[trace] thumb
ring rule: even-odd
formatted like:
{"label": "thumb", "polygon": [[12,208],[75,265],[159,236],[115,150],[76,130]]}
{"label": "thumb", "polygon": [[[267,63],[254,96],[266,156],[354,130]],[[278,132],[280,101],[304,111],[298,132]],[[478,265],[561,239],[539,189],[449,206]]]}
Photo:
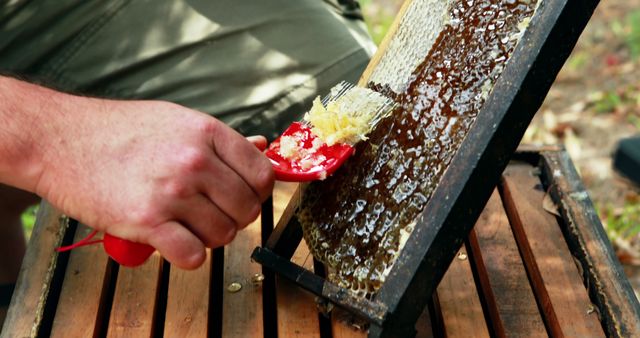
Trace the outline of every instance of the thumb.
{"label": "thumb", "polygon": [[267,140],[264,136],[258,135],[254,135],[256,136],[250,136],[246,137],[247,141],[248,141],[254,144],[258,149],[262,151],[266,148],[267,144]]}

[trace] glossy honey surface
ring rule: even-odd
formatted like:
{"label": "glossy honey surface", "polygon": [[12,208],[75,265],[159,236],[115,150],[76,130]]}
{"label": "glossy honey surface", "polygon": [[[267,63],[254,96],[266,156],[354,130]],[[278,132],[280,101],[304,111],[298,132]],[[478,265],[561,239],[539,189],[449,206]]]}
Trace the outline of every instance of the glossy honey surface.
{"label": "glossy honey surface", "polygon": [[390,117],[381,121],[369,136],[369,141],[358,143],[355,155],[336,173],[324,181],[315,182],[307,186],[297,216],[302,225],[305,238],[314,256],[332,269],[329,279],[364,296],[371,296],[380,287],[401,249],[402,238],[409,236],[418,218],[459,146],[473,124],[482,106],[509,59],[537,6],[536,0],[453,0],[449,9],[449,19],[423,61],[413,72],[405,91],[401,93],[394,93],[384,86],[372,83],[368,86],[396,100],[397,107]]}

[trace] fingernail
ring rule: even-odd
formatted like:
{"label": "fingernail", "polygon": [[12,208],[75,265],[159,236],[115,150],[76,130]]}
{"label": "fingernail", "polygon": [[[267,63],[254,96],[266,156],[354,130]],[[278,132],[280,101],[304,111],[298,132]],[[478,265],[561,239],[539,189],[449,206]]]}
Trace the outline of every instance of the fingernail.
{"label": "fingernail", "polygon": [[201,266],[204,262],[206,258],[206,251],[202,250],[193,254],[192,254],[188,261],[188,269],[195,269]]}

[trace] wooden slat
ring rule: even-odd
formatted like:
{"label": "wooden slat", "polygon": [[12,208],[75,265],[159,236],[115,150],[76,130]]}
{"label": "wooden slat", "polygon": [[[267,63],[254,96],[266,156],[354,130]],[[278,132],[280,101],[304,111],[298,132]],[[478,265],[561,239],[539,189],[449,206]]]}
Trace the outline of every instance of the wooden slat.
{"label": "wooden slat", "polygon": [[205,263],[197,269],[192,271],[181,270],[172,266],[170,270],[164,330],[164,337],[208,337],[208,317],[210,293],[211,275],[211,250],[207,250],[207,257]]}
{"label": "wooden slat", "polygon": [[541,302],[545,320],[552,335],[571,337],[605,337],[604,332],[583,285],[582,279],[556,220],[554,216],[543,209],[543,201],[546,192],[541,189],[541,180],[532,174],[533,167],[525,164],[511,164],[503,174],[504,194],[506,209],[529,273],[536,297]]}
{"label": "wooden slat", "polygon": [[442,327],[447,337],[489,337],[489,333],[475,284],[466,249],[462,247],[458,254],[449,267],[437,289],[440,310],[442,314],[443,323]]}
{"label": "wooden slat", "polygon": [[469,237],[470,249],[478,274],[483,296],[487,304],[493,330],[498,337],[547,337],[546,331],[525,271],[498,192],[494,191],[479,219]]}
{"label": "wooden slat", "polygon": [[[261,245],[261,223],[259,218],[245,229],[239,232],[236,237],[225,249],[224,261],[223,300],[222,336],[226,338],[241,338],[263,335],[263,308],[262,289],[260,284],[256,285],[252,284],[252,277],[261,273],[261,266],[251,261],[250,257],[254,248]],[[242,287],[238,292],[231,292],[227,289],[231,283],[240,283]]]}
{"label": "wooden slat", "polygon": [[550,187],[550,191],[564,220],[565,235],[573,253],[578,259],[587,272],[585,276],[588,280],[591,295],[597,304],[608,335],[612,337],[640,337],[640,306],[616,256],[592,203],[567,153],[550,151],[542,153],[543,165],[543,172]]}
{"label": "wooden slat", "polygon": [[283,216],[287,213],[292,213],[296,210],[287,210],[287,206],[289,202],[292,198],[300,198],[298,189],[300,184],[295,183],[276,181],[273,192],[273,208],[274,224],[277,224]]}
{"label": "wooden slat", "polygon": [[[104,314],[105,301],[110,275],[109,259],[101,244],[97,244],[76,248],[71,251],[60,296],[57,307],[51,333],[51,337],[93,337],[98,335],[106,323],[102,322]],[[75,235],[74,242],[79,242],[94,230],[84,225],[79,225]]]}
{"label": "wooden slat", "polygon": [[[291,282],[283,278],[276,277],[276,283],[278,330],[279,337],[307,337],[311,338],[316,337],[320,337],[320,327],[317,308],[313,295],[303,290]],[[294,255],[291,261],[310,270],[313,270],[313,257],[310,256],[308,248],[303,240]]]}
{"label": "wooden slat", "polygon": [[23,337],[36,337],[44,316],[44,311],[58,259],[55,249],[61,245],[69,220],[44,200],[39,209],[34,230],[31,236],[14,293],[0,337],[4,338]]}
{"label": "wooden slat", "polygon": [[344,311],[340,309],[334,309],[331,314],[332,338],[363,338],[367,337],[367,332],[363,330],[356,328],[349,323],[351,319],[348,314]]}
{"label": "wooden slat", "polygon": [[134,268],[119,267],[119,268],[107,335],[107,337],[121,337],[125,338],[132,337],[151,337],[154,332],[154,315],[159,287],[159,283],[163,261],[157,251],[141,266]]}

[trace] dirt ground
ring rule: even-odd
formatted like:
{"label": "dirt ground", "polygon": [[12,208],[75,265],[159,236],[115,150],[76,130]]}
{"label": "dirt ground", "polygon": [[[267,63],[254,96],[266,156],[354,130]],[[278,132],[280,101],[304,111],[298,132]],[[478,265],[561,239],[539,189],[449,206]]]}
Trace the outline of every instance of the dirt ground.
{"label": "dirt ground", "polygon": [[[627,202],[638,202],[638,188],[632,185],[614,172],[611,163],[612,155],[619,139],[640,133],[640,67],[640,49],[640,31],[634,41],[630,41],[631,29],[640,30],[640,1],[608,0],[601,3],[581,37],[572,55],[558,76],[543,105],[527,132],[524,142],[564,143],[591,194],[592,199],[599,205],[609,204],[622,206]],[[633,48],[639,49],[632,53]]]}

